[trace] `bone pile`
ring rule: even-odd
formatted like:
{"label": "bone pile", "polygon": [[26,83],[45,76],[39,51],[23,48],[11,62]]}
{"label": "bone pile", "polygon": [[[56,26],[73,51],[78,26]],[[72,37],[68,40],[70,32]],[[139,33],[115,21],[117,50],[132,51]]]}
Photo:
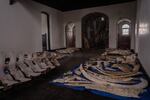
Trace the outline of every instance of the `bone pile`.
{"label": "bone pile", "polygon": [[69,54],[73,53],[77,51],[79,51],[79,49],[77,48],[65,48],[67,49],[57,50],[58,53],[65,54]]}
{"label": "bone pile", "polygon": [[57,55],[55,55],[51,52],[45,52],[29,53],[23,52],[25,53],[20,52],[22,53],[9,52],[5,53],[6,52],[0,52],[0,90],[6,90],[11,88],[12,87],[25,82],[31,81],[33,78],[41,76],[41,75],[46,74],[50,71],[58,66],[60,66],[60,64],[58,60],[58,57],[61,58]]}
{"label": "bone pile", "polygon": [[77,67],[75,70],[64,74],[63,78],[60,78],[53,81],[55,83],[61,83],[68,86],[79,86],[84,87],[87,89],[97,90],[120,96],[127,97],[139,98],[139,95],[143,93],[144,89],[148,86],[148,81],[144,78],[142,77],[144,73],[140,72],[140,67],[141,67],[138,61],[136,54],[128,50],[124,50],[108,49],[107,51],[102,54],[95,57],[89,59],[89,61],[85,62],[86,63],[80,65],[78,69]]}

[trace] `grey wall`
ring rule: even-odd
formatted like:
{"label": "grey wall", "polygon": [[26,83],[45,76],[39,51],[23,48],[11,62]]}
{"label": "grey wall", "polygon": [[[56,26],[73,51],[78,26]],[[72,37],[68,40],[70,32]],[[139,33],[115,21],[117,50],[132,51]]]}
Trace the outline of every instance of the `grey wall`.
{"label": "grey wall", "polygon": [[71,21],[75,23],[76,27],[76,47],[82,47],[81,38],[81,21],[82,17],[90,13],[95,12],[100,12],[105,14],[108,15],[109,19],[109,47],[112,48],[116,48],[117,40],[117,21],[121,18],[129,18],[132,22],[133,23],[132,26],[132,39],[131,48],[134,49],[134,34],[135,30],[134,28],[136,16],[136,2],[131,2],[129,3],[119,4],[107,6],[91,8],[79,10],[77,10],[65,12],[63,14],[64,17],[63,24],[65,26],[67,22]]}
{"label": "grey wall", "polygon": [[51,38],[51,47],[52,49],[63,48],[64,46],[64,40],[62,30],[63,30],[62,26],[62,22],[61,18],[62,12],[59,11],[49,7],[47,7],[38,3],[34,2],[30,0],[17,0],[19,1],[12,5],[9,5],[9,0],[0,0],[0,8],[1,6],[0,13],[0,51],[14,50],[15,51],[40,51],[42,50],[41,31],[41,11],[45,11],[45,12],[49,13],[51,21],[50,19],[51,26],[50,24],[51,32],[50,36]]}
{"label": "grey wall", "polygon": [[137,13],[137,19],[136,24],[137,28],[136,32],[137,30],[136,35],[136,41],[137,45],[136,50],[138,52],[139,56],[139,58],[148,75],[150,76],[150,0],[138,0]]}

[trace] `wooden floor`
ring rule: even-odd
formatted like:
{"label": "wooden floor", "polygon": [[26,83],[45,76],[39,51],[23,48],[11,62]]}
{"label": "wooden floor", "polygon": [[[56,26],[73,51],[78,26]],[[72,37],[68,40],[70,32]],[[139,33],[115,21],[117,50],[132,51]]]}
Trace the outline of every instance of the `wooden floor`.
{"label": "wooden floor", "polygon": [[[72,56],[64,58],[65,59],[61,60],[62,65],[56,69],[52,71],[45,76],[39,77],[28,83],[22,84],[11,89],[5,92],[0,93],[0,100],[112,100],[112,99],[92,94],[88,92],[76,91],[71,89],[60,87],[54,86],[49,84],[49,80],[50,81],[58,77],[69,70],[73,68],[74,66],[79,64],[85,61],[90,57],[97,55],[98,51],[97,53],[95,50],[89,50],[85,51],[79,52],[73,54]],[[102,51],[98,53],[102,53],[104,51]]]}

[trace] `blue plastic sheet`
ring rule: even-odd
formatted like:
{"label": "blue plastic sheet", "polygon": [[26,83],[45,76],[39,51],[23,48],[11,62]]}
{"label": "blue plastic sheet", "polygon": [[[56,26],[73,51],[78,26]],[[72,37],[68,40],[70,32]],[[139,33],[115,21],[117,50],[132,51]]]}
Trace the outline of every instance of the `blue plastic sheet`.
{"label": "blue plastic sheet", "polygon": [[[101,96],[108,97],[118,100],[150,100],[150,88],[145,89],[145,90],[142,94],[141,93],[139,98],[132,98],[120,96],[105,92],[96,90],[88,89],[84,87],[80,86],[69,86],[65,84],[61,83],[49,82],[51,84],[56,86],[60,86],[63,87],[68,88],[79,91],[88,91],[94,94]],[[76,66],[70,71],[74,72],[72,73],[75,74],[74,71],[74,69],[75,71],[77,67],[78,69],[79,65],[78,65]]]}

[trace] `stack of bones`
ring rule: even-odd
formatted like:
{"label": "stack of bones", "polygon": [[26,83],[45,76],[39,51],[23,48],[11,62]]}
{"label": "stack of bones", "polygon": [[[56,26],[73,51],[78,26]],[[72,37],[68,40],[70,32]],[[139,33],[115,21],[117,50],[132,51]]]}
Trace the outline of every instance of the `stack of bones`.
{"label": "stack of bones", "polygon": [[60,64],[58,60],[57,59],[58,56],[56,54],[54,55],[49,52],[29,53],[25,53],[15,54],[14,52],[6,53],[0,52],[0,90],[3,90],[13,86],[17,84],[26,82],[31,81],[33,77],[37,77],[43,74],[47,73],[47,71],[48,71],[55,68],[56,66],[60,66]]}

